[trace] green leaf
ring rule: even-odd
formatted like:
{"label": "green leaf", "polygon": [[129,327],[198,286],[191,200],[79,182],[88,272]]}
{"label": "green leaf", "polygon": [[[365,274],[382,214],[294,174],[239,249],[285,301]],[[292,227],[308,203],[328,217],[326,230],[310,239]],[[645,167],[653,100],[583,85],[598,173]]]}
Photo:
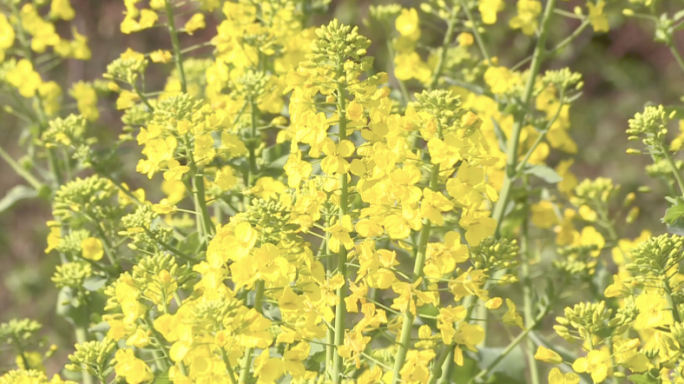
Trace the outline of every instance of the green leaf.
{"label": "green leaf", "polygon": [[183,253],[191,255],[195,253],[200,244],[199,234],[197,232],[193,232],[193,233],[186,237],[185,241],[179,243],[178,248]]}
{"label": "green leaf", "polygon": [[[657,371],[655,372],[649,372],[637,375],[632,375],[628,376],[628,380],[635,384],[657,384],[661,383],[660,377]],[[657,376],[652,375],[656,372]]]}
{"label": "green leaf", "polygon": [[533,175],[540,178],[548,183],[553,184],[557,183],[563,180],[563,179],[556,171],[549,167],[545,165],[538,165],[530,166],[525,168],[524,173],[527,174]]}
{"label": "green leaf", "polygon": [[286,155],[280,157],[276,159],[272,162],[267,165],[268,168],[278,169],[282,170],[288,160],[290,155],[286,153]]}
{"label": "green leaf", "polygon": [[677,198],[674,203],[674,204],[669,207],[666,211],[664,218],[663,216],[663,221],[667,224],[673,224],[680,218],[684,216],[684,202],[681,198]]}
{"label": "green leaf", "polygon": [[497,121],[493,118],[491,118],[491,119],[497,139],[499,148],[503,153],[507,153],[507,144],[506,146],[507,139],[505,134],[499,125]]}
{"label": "green leaf", "polygon": [[103,277],[99,276],[91,276],[85,280],[83,285],[86,290],[91,291],[97,291],[103,287],[107,282],[107,279]]}
{"label": "green leaf", "polygon": [[38,196],[38,191],[23,185],[18,185],[9,190],[8,192],[0,201],[0,213],[7,210],[17,202],[22,199],[34,198]]}
{"label": "green leaf", "polygon": [[[452,369],[452,382],[459,384],[464,384],[468,382],[471,378],[475,377],[479,370],[475,361],[466,354],[464,357],[464,362],[463,366],[459,366],[455,364]],[[450,362],[453,364],[453,361]]]}
{"label": "green leaf", "polygon": [[666,211],[662,221],[667,225],[667,229],[669,233],[680,235],[684,235],[684,200],[680,196],[675,198],[667,198],[668,202],[672,204]]}
{"label": "green leaf", "polygon": [[682,10],[678,12],[673,16],[673,21],[678,21],[682,18],[684,17],[684,10]]}
{"label": "green leaf", "polygon": [[[524,354],[519,344],[509,352],[492,370],[489,377],[486,382],[501,384],[505,383],[516,384],[522,384],[526,382],[525,365],[518,362],[524,361]],[[499,357],[503,352],[505,348],[501,347],[485,347],[479,349],[478,353],[480,357],[479,365],[482,370],[491,365],[493,361]]]}
{"label": "green leaf", "polygon": [[60,316],[64,317],[67,321],[73,325],[77,324],[81,324],[85,321],[87,321],[85,306],[81,305],[74,291],[71,287],[63,287],[58,293],[56,313]]}

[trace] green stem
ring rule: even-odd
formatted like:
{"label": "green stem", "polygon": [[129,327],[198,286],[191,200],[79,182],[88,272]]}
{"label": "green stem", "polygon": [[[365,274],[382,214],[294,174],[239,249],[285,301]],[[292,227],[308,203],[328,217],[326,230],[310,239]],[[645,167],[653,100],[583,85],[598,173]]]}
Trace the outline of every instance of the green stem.
{"label": "green stem", "polygon": [[[159,347],[166,362],[169,367],[173,366],[174,362],[170,359],[169,350],[163,342],[164,339],[154,327],[152,322],[148,315],[143,321],[145,322],[151,333],[153,338]],[[179,363],[181,372],[187,377],[187,370],[185,366],[182,361]]]}
{"label": "green stem", "polygon": [[29,172],[25,169],[12,158],[4,149],[5,148],[0,147],[0,156],[14,171],[31,185],[36,191],[40,191],[44,185],[39,181]]}
{"label": "green stem", "polygon": [[[15,25],[17,29],[17,38],[19,41],[23,51],[24,57],[33,64],[33,58],[29,42],[26,36],[26,32],[23,28],[20,13],[15,2],[10,2],[13,15],[17,21]],[[38,138],[39,137],[48,124],[42,101],[37,94],[33,99],[36,106],[35,110],[39,128]],[[58,162],[52,149],[47,149],[47,153],[50,170],[54,176],[54,180],[57,187],[59,187],[62,183],[62,177]]]}
{"label": "green stem", "polygon": [[448,352],[444,361],[441,367],[441,376],[439,380],[439,384],[450,384],[451,380],[452,372],[454,366],[453,359],[454,350],[452,347]]}
{"label": "green stem", "polygon": [[[249,148],[249,169],[248,178],[247,178],[249,187],[253,187],[256,182],[257,168],[255,151],[257,128],[257,110],[256,105],[253,99],[250,99],[251,125],[251,140]],[[239,378],[239,383],[243,384],[247,382],[250,376],[251,360],[252,360],[253,348],[248,348],[246,351]],[[258,280],[255,285],[255,297],[254,308],[259,313],[263,312],[264,282],[263,280]],[[248,200],[245,200],[245,205],[248,205]]]}
{"label": "green stem", "polygon": [[520,343],[545,316],[548,310],[548,307],[543,311],[535,318],[533,323],[526,330],[522,332],[505,348],[503,352],[492,361],[484,370],[480,371],[477,375],[470,379],[468,383],[472,383],[476,382],[485,377]]}
{"label": "green stem", "polygon": [[667,149],[663,143],[660,148],[664,158],[668,164],[672,172],[681,192],[684,193],[684,180],[682,180],[681,174],[677,168],[675,163],[668,149]]}
{"label": "green stem", "polygon": [[237,382],[235,376],[235,374],[233,370],[225,350],[223,347],[220,347],[221,355],[223,361],[226,366],[228,372],[228,376],[231,382],[231,384],[236,384]]}
{"label": "green stem", "polygon": [[541,23],[540,35],[535,48],[522,102],[523,110],[517,117],[507,144],[507,155],[506,175],[499,199],[494,207],[493,218],[497,221],[496,226],[496,234],[499,235],[504,213],[509,200],[513,182],[515,181],[517,165],[519,141],[533,95],[536,77],[539,72],[544,56],[545,45],[548,35],[550,21],[557,0],[548,0]]}
{"label": "green stem", "polygon": [[683,71],[684,69],[684,61],[676,48],[677,47],[671,46],[669,47],[679,66]]}
{"label": "green stem", "polygon": [[437,85],[442,72],[446,61],[446,57],[451,43],[453,39],[454,31],[454,27],[456,15],[459,7],[454,7],[452,13],[451,17],[447,21],[447,29],[444,36],[441,48],[440,49],[440,53],[435,71],[428,86],[428,90],[433,90]]}
{"label": "green stem", "polygon": [[155,110],[154,109],[147,98],[139,89],[135,83],[134,81],[131,85],[132,85],[133,89],[143,102],[151,112]]}
{"label": "green stem", "polygon": [[[336,290],[337,300],[334,329],[334,343],[337,348],[344,345],[345,331],[346,306],[345,299],[347,295],[347,251],[343,245],[340,245],[338,256],[338,273],[342,275],[344,282],[342,286]],[[339,120],[338,124],[339,130],[339,142],[347,138],[346,99],[346,84],[339,81],[337,89],[337,105]],[[347,173],[339,175],[340,191],[341,189],[338,221],[340,226],[343,218],[347,213],[348,209],[348,186]],[[343,360],[339,353],[334,354],[332,379],[335,384],[340,384],[342,381]],[[344,76],[343,60],[340,58],[337,70],[337,78],[339,79]]]}
{"label": "green stem", "polygon": [[183,66],[182,57],[179,40],[178,37],[178,33],[175,25],[175,21],[172,4],[171,4],[170,0],[166,0],[165,3],[168,27],[171,38],[174,55],[174,61],[176,62],[176,66],[179,73],[180,82],[181,86],[181,90],[183,93],[187,93],[187,85]]}
{"label": "green stem", "polygon": [[115,258],[113,254],[113,247],[104,229],[101,224],[101,222],[97,220],[97,218],[90,214],[86,214],[87,218],[92,222],[95,228],[103,243],[105,253],[111,265],[120,271],[120,264]]}
{"label": "green stem", "polygon": [[181,251],[169,244],[160,239],[156,238],[152,232],[149,229],[145,228],[145,231],[149,237],[153,239],[160,245],[165,249],[187,262],[189,262],[194,265],[198,262],[195,260]]}
{"label": "green stem", "polygon": [[251,127],[250,137],[249,156],[249,172],[248,181],[250,186],[252,187],[255,185],[257,173],[256,153],[257,137],[257,112],[258,112],[255,101],[250,99]]}
{"label": "green stem", "polygon": [[205,190],[204,179],[203,175],[198,173],[196,166],[193,179],[193,190],[196,191],[196,197],[198,205],[197,211],[200,215],[203,222],[204,229],[207,236],[212,236],[215,232],[215,228],[210,216],[206,202],[206,195]]}
{"label": "green stem", "polygon": [[[406,105],[410,99],[404,82],[400,79],[396,79],[399,85],[400,92],[402,97],[403,104]],[[391,40],[387,40],[388,55],[390,58],[390,63],[393,69],[394,67],[394,59],[396,55]]]}
{"label": "green stem", "polygon": [[[521,243],[520,251],[523,259],[520,268],[521,281],[523,284],[524,308],[524,316],[525,326],[530,330],[533,326],[534,321],[533,308],[533,295],[532,280],[530,277],[530,263],[529,244],[528,221],[529,220],[525,219],[522,226]],[[540,382],[538,366],[534,357],[534,342],[530,339],[526,339],[526,355],[530,372],[530,384],[539,384]]]}
{"label": "green stem", "polygon": [[[448,372],[448,370],[443,370],[443,368],[446,364],[450,364],[456,345],[454,341],[449,345],[444,345],[433,364],[428,384],[435,384],[440,377],[443,382],[447,382],[448,378],[444,373]],[[467,309],[466,316],[463,321],[469,322],[472,317],[473,312],[477,303],[478,297],[472,295],[464,298],[464,305]],[[484,290],[488,289],[490,280],[489,279],[485,285]]]}
{"label": "green stem", "polygon": [[13,333],[12,338],[16,346],[17,350],[18,357],[21,359],[24,366],[26,370],[30,369],[29,363],[27,358],[26,357],[25,352],[23,346],[20,342],[18,337],[16,337]]}
{"label": "green stem", "polygon": [[198,215],[197,227],[202,239],[207,244],[209,240],[208,237],[214,234],[215,229],[207,209],[203,174],[198,173],[198,167],[195,161],[190,145],[190,141],[187,134],[185,138],[186,153],[189,163],[191,178],[191,186],[195,208]]}
{"label": "green stem", "polygon": [[[326,373],[329,379],[332,378],[332,371],[335,351],[334,336],[334,329],[327,327],[326,330],[326,359],[325,361]],[[326,230],[325,233],[325,238],[322,242],[322,247],[319,248],[319,255],[324,252],[327,255],[332,255],[329,246],[330,232]],[[332,262],[332,257],[325,257],[324,264],[326,271],[326,278],[331,277],[333,269]],[[326,228],[330,228],[330,216],[326,216]]]}
{"label": "green stem", "polygon": [[[253,352],[253,348],[247,348],[241,369],[239,380],[239,384],[244,384],[249,382],[252,356]],[[263,311],[264,283],[263,279],[256,282],[256,288],[255,297],[254,308],[260,315]]]}
{"label": "green stem", "polygon": [[[408,309],[403,313],[404,317],[399,344],[399,348],[396,357],[394,366],[392,383],[396,384],[400,382],[400,372],[403,367],[409,347],[411,333],[415,316]],[[430,237],[431,227],[431,223],[428,219],[424,219],[419,238],[419,244],[413,271],[414,282],[422,278],[427,246]],[[436,192],[438,185],[438,180],[440,164],[433,165],[430,180],[430,189]]]}
{"label": "green stem", "polygon": [[[86,326],[80,324],[76,326],[75,331],[76,340],[78,344],[82,344],[87,342],[88,340]],[[93,377],[84,369],[82,373],[83,384],[93,384]]]}
{"label": "green stem", "polygon": [[477,26],[467,5],[464,0],[460,0],[461,6],[465,13],[467,18],[471,25],[471,29],[474,36],[481,52],[485,60],[488,62],[491,60],[485,46],[482,38],[480,34],[477,29]]}
{"label": "green stem", "polygon": [[564,104],[564,90],[561,90],[559,100],[560,104],[554,116],[548,123],[544,130],[540,133],[530,149],[528,151],[522,161],[520,161],[516,168],[516,178],[523,171],[525,166],[536,149],[541,143],[544,139],[559,116]]}
{"label": "green stem", "polygon": [[[545,56],[550,56],[557,53],[567,46],[585,30],[590,24],[589,20],[584,20],[576,30],[570,35],[553,48],[545,53]],[[513,66],[510,70],[516,70],[525,64],[532,60],[533,56],[528,56]]]}
{"label": "green stem", "polygon": [[665,297],[667,301],[669,307],[671,308],[674,321],[678,323],[682,321],[681,320],[676,303],[674,301],[672,295],[672,291],[669,283],[669,279],[665,279],[663,285],[663,286],[665,293]]}

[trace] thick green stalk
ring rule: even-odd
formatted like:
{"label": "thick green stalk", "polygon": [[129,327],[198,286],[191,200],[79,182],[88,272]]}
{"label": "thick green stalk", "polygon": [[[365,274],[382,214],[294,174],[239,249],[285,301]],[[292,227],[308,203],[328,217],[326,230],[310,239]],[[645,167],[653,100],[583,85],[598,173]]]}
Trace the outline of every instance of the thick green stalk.
{"label": "thick green stalk", "polygon": [[[326,335],[326,357],[325,361],[326,373],[331,379],[333,366],[332,364],[335,355],[334,330],[327,326]],[[331,276],[333,269],[331,253],[329,246],[330,232],[326,230],[325,237],[321,244],[318,253],[320,257],[321,253],[326,255],[324,265],[326,272],[326,277]],[[330,228],[330,216],[326,216],[326,228]]]}
{"label": "thick green stalk", "polygon": [[668,305],[671,309],[673,318],[675,322],[681,322],[680,315],[676,304],[673,299],[669,279],[665,279],[664,282],[663,287],[665,291],[665,297],[667,301]]}
{"label": "thick green stalk", "polygon": [[226,352],[224,348],[222,346],[220,349],[222,359],[227,368],[228,376],[231,382],[231,384],[235,384],[238,382],[237,381]]}
{"label": "thick green stalk", "polygon": [[[254,187],[256,180],[257,168],[255,150],[254,146],[256,145],[255,139],[257,132],[257,109],[254,100],[250,100],[251,116],[251,136],[252,142],[249,149],[249,170],[248,179],[249,187]],[[239,383],[243,384],[249,381],[250,372],[253,348],[248,348],[245,355],[239,378]],[[255,297],[254,308],[259,314],[263,313],[263,301],[265,285],[263,280],[257,280],[255,290]]]}
{"label": "thick green stalk", "polygon": [[506,154],[507,158],[506,171],[506,175],[499,199],[494,207],[493,218],[497,220],[496,228],[496,232],[498,236],[503,219],[504,212],[509,200],[513,182],[515,181],[518,157],[518,150],[520,137],[527,115],[531,101],[533,96],[536,77],[540,70],[544,57],[545,46],[548,35],[550,21],[556,4],[557,0],[548,0],[546,6],[542,19],[540,27],[540,32],[534,52],[522,101],[523,111],[516,117],[511,135],[508,140]]}
{"label": "thick green stalk", "polygon": [[[340,245],[338,256],[338,273],[342,275],[344,282],[342,286],[337,289],[337,300],[334,329],[334,343],[337,348],[344,345],[346,312],[346,304],[344,300],[347,295],[347,251],[344,245]],[[346,103],[346,84],[343,82],[338,82],[337,93],[337,105],[339,120],[339,142],[346,139],[347,134]],[[341,191],[338,224],[341,225],[343,217],[348,213],[348,185],[347,174],[341,174],[339,177],[340,189]],[[339,353],[334,354],[332,379],[335,384],[340,384],[342,379],[343,360]],[[340,64],[337,69],[337,78],[339,79],[344,76],[343,60],[339,59]]]}
{"label": "thick green stalk", "polygon": [[251,126],[251,131],[249,151],[249,173],[248,180],[250,187],[254,186],[256,181],[257,169],[256,155],[257,135],[258,131],[257,128],[257,115],[258,111],[254,100],[250,100]]}
{"label": "thick green stalk", "polygon": [[[78,344],[82,344],[88,341],[87,334],[86,326],[80,324],[76,326],[75,331],[76,340]],[[93,378],[85,369],[82,373],[82,380],[83,384],[93,384]]]}
{"label": "thick green stalk", "polygon": [[187,84],[183,66],[182,57],[178,35],[178,33],[175,24],[175,17],[173,11],[173,7],[170,0],[166,0],[165,3],[168,27],[171,38],[173,51],[174,55],[174,59],[179,75],[181,87],[181,92],[186,93],[187,91]]}
{"label": "thick green stalk", "polygon": [[454,366],[453,359],[454,350],[455,349],[451,348],[446,355],[446,358],[441,366],[441,373],[442,371],[441,377],[438,382],[440,384],[450,384],[451,382],[452,370]]}
{"label": "thick green stalk", "polygon": [[[404,317],[399,344],[399,349],[396,356],[393,372],[393,379],[392,383],[396,384],[400,382],[400,372],[404,364],[409,347],[411,333],[415,316],[407,309],[404,313]],[[428,219],[424,219],[419,238],[419,244],[413,271],[414,282],[423,277],[423,271],[427,247],[431,230],[431,223]],[[432,170],[430,180],[430,187],[433,191],[437,190],[440,165],[434,164]]]}
{"label": "thick green stalk", "polygon": [[[253,352],[253,348],[248,348],[245,354],[245,358],[242,365],[240,375],[238,380],[239,384],[244,384],[249,382],[252,357]],[[256,282],[254,308],[260,315],[263,311],[264,283],[263,279]]]}
{"label": "thick green stalk", "polygon": [[[522,225],[521,244],[521,249],[522,261],[520,269],[520,279],[523,284],[524,308],[524,317],[525,325],[529,330],[533,325],[535,321],[533,311],[533,296],[532,281],[530,277],[529,264],[530,264],[528,222],[526,219]],[[530,384],[539,384],[540,382],[538,366],[534,357],[534,343],[529,337],[526,341],[526,347],[525,351],[530,372]]]}
{"label": "thick green stalk", "polygon": [[[207,209],[203,174],[198,174],[198,168],[190,152],[189,142],[188,144],[188,153],[190,161],[191,175],[194,202],[196,210],[202,223],[201,226],[205,235],[205,239],[214,233],[214,227]],[[179,76],[182,94],[187,92],[187,83],[184,71],[182,56],[178,34],[175,24],[175,17],[173,11],[173,7],[170,0],[165,0],[165,6],[169,33],[171,38],[174,59]]]}

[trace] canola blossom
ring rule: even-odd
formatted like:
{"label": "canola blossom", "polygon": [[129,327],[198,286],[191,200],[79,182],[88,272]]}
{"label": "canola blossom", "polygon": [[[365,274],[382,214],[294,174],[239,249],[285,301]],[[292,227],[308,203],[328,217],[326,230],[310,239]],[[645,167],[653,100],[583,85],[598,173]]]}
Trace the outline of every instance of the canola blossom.
{"label": "canola blossom", "polygon": [[[656,37],[682,62],[672,39],[682,12],[655,16],[656,4],[650,1],[581,1],[571,13],[565,2],[529,0],[426,1],[414,7],[395,4],[370,6],[367,23],[383,29],[386,41],[372,42],[357,28],[334,19],[317,26],[310,21],[330,4],[323,0],[125,0],[118,32],[129,35],[160,27],[169,44],[145,53],[126,48],[97,80],[64,85],[49,79],[46,63],[91,59],[88,41],[75,26],[63,30],[80,12],[67,0],[36,1],[0,0],[0,84],[4,111],[26,126],[20,149],[27,155],[17,161],[0,147],[0,155],[23,180],[22,191],[51,202],[52,218],[47,223],[45,257],[59,261],[51,280],[58,292],[57,313],[72,325],[76,342],[57,373],[45,370],[59,348],[39,339],[41,324],[26,318],[0,323],[3,363],[0,384],[219,383],[386,383],[684,383],[684,275],[680,270],[684,259],[682,163],[675,158],[684,140],[684,118],[677,109],[649,105],[624,124],[629,140],[639,143],[627,153],[652,157],[646,173],[666,186],[668,208],[661,231],[626,238],[624,228],[638,217],[637,190],[624,191],[608,177],[580,180],[571,171],[578,145],[572,140],[571,107],[583,90],[582,75],[567,68],[551,70],[556,56],[580,34],[609,32],[612,18],[636,16],[656,21]],[[486,45],[486,35],[498,27],[531,42],[530,56],[512,66]],[[98,140],[97,130],[105,111],[117,111],[123,129],[115,140]],[[578,28],[564,37],[549,33],[560,16],[581,20]],[[502,361],[512,359],[525,370],[523,382],[508,377]],[[163,88],[152,90],[145,74],[168,73]],[[387,68],[378,70],[375,42],[388,52]],[[425,39],[426,27],[439,24],[441,43]],[[572,290],[585,290],[593,300],[572,303]],[[213,36],[194,47],[184,44],[187,35],[206,36]],[[123,164],[132,151],[136,165]],[[492,337],[503,328],[510,338]],[[677,121],[679,135],[667,135]],[[539,330],[552,322],[552,332]]]}

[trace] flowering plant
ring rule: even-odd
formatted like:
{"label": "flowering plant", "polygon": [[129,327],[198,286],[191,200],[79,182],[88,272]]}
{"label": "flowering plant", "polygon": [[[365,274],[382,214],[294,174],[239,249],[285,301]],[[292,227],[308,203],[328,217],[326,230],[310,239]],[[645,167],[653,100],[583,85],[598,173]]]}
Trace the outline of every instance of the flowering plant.
{"label": "flowering plant", "polygon": [[[4,109],[24,124],[23,156],[19,161],[0,148],[0,155],[26,182],[5,197],[6,207],[20,196],[48,199],[53,207],[45,256],[61,260],[51,279],[59,290],[57,313],[72,323],[77,342],[62,369],[49,382],[206,383],[542,383],[547,376],[550,384],[589,382],[683,383],[682,281],[684,184],[676,156],[684,136],[667,137],[669,122],[680,118],[678,109],[650,106],[629,121],[628,136],[645,144],[628,152],[650,154],[654,161],[647,171],[668,187],[667,234],[622,238],[622,221],[633,222],[638,213],[634,192],[625,193],[607,177],[580,181],[570,170],[578,147],[569,134],[571,103],[581,96],[583,77],[569,69],[541,70],[588,27],[598,34],[610,30],[604,2],[589,0],[571,13],[555,0],[519,0],[507,25],[499,21],[503,0],[427,1],[417,9],[393,5],[370,6],[368,23],[383,27],[391,66],[380,71],[369,52],[378,50],[354,27],[335,20],[312,27],[312,15],[328,6],[327,1],[126,0],[121,33],[132,34],[161,26],[168,31],[169,48],[142,53],[127,48],[96,81],[69,83],[67,93],[76,104],[64,105],[61,85],[47,79],[49,67],[63,60],[88,60],[91,56],[85,36],[73,28],[70,40],[57,33],[56,25],[76,16],[69,0],[37,1],[1,0],[0,12],[0,85],[8,96]],[[0,324],[0,341],[7,344],[13,367],[0,378],[0,384],[48,382],[43,360],[54,359],[55,349],[38,338],[40,323],[27,319]],[[503,25],[534,41],[531,56],[506,67],[487,49],[487,34]],[[656,4],[648,0],[623,3],[624,15],[654,20],[657,40],[668,46],[684,69],[672,39],[683,13],[655,17]],[[111,95],[124,127],[115,142],[100,142],[92,130]],[[559,16],[581,20],[578,29],[551,45],[550,30]],[[207,27],[209,18],[221,20],[212,39],[192,47],[182,44],[183,38]],[[139,150],[135,171],[152,181],[135,189],[122,154],[132,147]],[[424,25],[446,25],[440,46],[423,40]],[[146,73],[168,72],[164,88],[150,91]],[[567,305],[572,286],[588,291],[594,300]],[[509,358],[526,367],[520,378],[514,378],[500,366]],[[495,326],[517,334],[503,347],[491,336]],[[540,327],[555,317],[554,333]]]}

